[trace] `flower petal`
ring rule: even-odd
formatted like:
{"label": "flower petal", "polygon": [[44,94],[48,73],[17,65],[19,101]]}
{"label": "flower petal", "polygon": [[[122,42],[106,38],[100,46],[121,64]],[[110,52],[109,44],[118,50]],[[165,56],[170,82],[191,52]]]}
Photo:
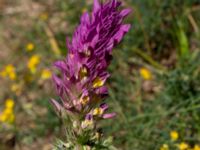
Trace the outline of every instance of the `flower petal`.
{"label": "flower petal", "polygon": [[112,118],[116,116],[116,113],[106,113],[108,114],[103,114],[102,118],[107,119],[108,119]]}

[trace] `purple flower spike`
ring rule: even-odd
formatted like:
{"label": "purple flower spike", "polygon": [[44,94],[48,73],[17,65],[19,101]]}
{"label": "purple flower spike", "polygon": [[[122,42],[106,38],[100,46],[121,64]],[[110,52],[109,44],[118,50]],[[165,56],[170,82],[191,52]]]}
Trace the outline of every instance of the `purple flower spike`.
{"label": "purple flower spike", "polygon": [[[123,24],[123,19],[130,13],[130,9],[117,10],[121,3],[116,0],[111,0],[105,3],[100,3],[99,0],[94,0],[94,4],[92,12],[90,16],[87,12],[83,14],[80,21],[80,25],[76,28],[71,41],[67,38],[68,55],[65,60],[55,62],[54,66],[61,71],[61,77],[53,76],[53,79],[56,86],[57,91],[63,103],[63,108],[75,114],[84,113],[88,119],[87,114],[92,111],[94,106],[98,105],[108,94],[108,90],[105,84],[110,75],[107,71],[109,65],[112,57],[112,49],[121,41],[124,36],[130,29],[130,24]],[[115,112],[110,114],[103,114],[102,118],[111,118],[115,116]],[[104,103],[99,106],[105,112],[108,108],[107,104]],[[58,105],[54,102],[53,100],[54,105]]]}

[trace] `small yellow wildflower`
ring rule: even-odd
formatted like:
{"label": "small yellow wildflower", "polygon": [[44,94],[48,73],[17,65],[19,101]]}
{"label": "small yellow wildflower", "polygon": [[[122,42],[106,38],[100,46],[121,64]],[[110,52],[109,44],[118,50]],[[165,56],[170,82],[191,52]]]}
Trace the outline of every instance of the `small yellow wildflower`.
{"label": "small yellow wildflower", "polygon": [[161,150],[169,150],[169,146],[167,144],[163,144],[160,149]]}
{"label": "small yellow wildflower", "polygon": [[8,76],[11,80],[15,80],[16,78],[15,67],[11,64],[7,65],[4,69],[4,70],[1,71],[1,76],[4,77]]}
{"label": "small yellow wildflower", "polygon": [[26,46],[26,50],[29,51],[33,51],[35,47],[33,43],[28,43]]}
{"label": "small yellow wildflower", "polygon": [[183,142],[179,144],[178,145],[179,150],[185,150],[189,148],[189,145],[187,143]]}
{"label": "small yellow wildflower", "polygon": [[16,75],[15,72],[13,72],[9,74],[9,78],[12,80],[15,80],[16,79]]}
{"label": "small yellow wildflower", "polygon": [[31,72],[32,73],[34,74],[36,72],[37,66],[40,62],[40,56],[36,55],[33,55],[29,60],[27,66]]}
{"label": "small yellow wildflower", "polygon": [[179,137],[179,135],[177,131],[171,131],[170,134],[171,140],[176,141]]}
{"label": "small yellow wildflower", "polygon": [[5,110],[3,112],[4,121],[2,122],[13,123],[15,117],[13,112],[13,108],[5,108]]}
{"label": "small yellow wildflower", "polygon": [[200,150],[200,146],[199,145],[195,145],[193,149],[194,150]]}
{"label": "small yellow wildflower", "polygon": [[12,99],[7,99],[5,103],[6,108],[13,109],[14,105],[14,100]]}
{"label": "small yellow wildflower", "polygon": [[39,18],[44,21],[46,21],[48,18],[48,13],[44,12],[40,14]]}
{"label": "small yellow wildflower", "polygon": [[13,73],[11,72],[15,71],[15,67],[11,64],[10,64],[6,66],[5,69],[7,73]]}
{"label": "small yellow wildflower", "polygon": [[93,88],[97,88],[103,86],[104,82],[101,78],[97,77],[93,82]]}
{"label": "small yellow wildflower", "polygon": [[15,118],[13,111],[14,105],[14,101],[11,99],[7,99],[5,103],[5,108],[2,114],[0,114],[0,122],[9,123],[13,123]]}
{"label": "small yellow wildflower", "polygon": [[152,79],[152,75],[150,71],[151,70],[149,70],[145,68],[141,68],[140,70],[140,74],[143,79],[146,80],[151,80]]}
{"label": "small yellow wildflower", "polygon": [[43,71],[42,69],[41,78],[41,79],[45,80],[51,78],[52,74],[48,69],[44,69]]}
{"label": "small yellow wildflower", "polygon": [[13,109],[12,108],[8,108],[8,107],[4,109],[3,114],[7,116],[9,116],[13,113]]}

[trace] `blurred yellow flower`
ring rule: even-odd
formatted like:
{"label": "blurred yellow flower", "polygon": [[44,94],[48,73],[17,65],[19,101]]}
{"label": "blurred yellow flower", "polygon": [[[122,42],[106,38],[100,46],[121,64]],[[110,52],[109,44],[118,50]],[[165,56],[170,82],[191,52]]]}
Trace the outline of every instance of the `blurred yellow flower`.
{"label": "blurred yellow flower", "polygon": [[140,72],[141,77],[146,80],[151,80],[152,79],[152,75],[150,71],[149,70],[145,68],[141,68],[139,72]]}
{"label": "blurred yellow flower", "polygon": [[7,99],[5,103],[6,108],[13,109],[14,105],[14,100],[12,99]]}
{"label": "blurred yellow flower", "polygon": [[11,73],[15,71],[15,67],[11,64],[10,64],[6,66],[5,69],[7,73]]}
{"label": "blurred yellow flower", "polygon": [[167,144],[163,144],[160,149],[161,150],[169,150],[169,146]]}
{"label": "blurred yellow flower", "polygon": [[37,66],[40,62],[40,56],[36,55],[33,55],[29,60],[27,66],[29,68],[30,72],[34,74],[36,72]]}
{"label": "blurred yellow flower", "polygon": [[32,51],[34,48],[35,47],[33,43],[28,43],[26,46],[26,50],[28,51]]}
{"label": "blurred yellow flower", "polygon": [[189,146],[187,143],[183,142],[179,144],[178,145],[179,150],[186,150],[190,147]]}
{"label": "blurred yellow flower", "polygon": [[51,78],[52,74],[50,71],[51,70],[45,69],[43,70],[42,71],[41,75],[41,79],[43,79],[43,80]]}
{"label": "blurred yellow flower", "polygon": [[1,122],[13,123],[14,121],[15,115],[14,117],[13,109],[9,108],[6,108],[3,112],[2,116],[3,116],[4,121]]}
{"label": "blurred yellow flower", "polygon": [[17,84],[15,83],[11,85],[11,91],[15,93],[16,95],[20,95],[22,90],[22,88],[20,84]]}
{"label": "blurred yellow flower", "polygon": [[5,66],[4,70],[2,70],[0,74],[3,78],[4,77],[8,76],[11,80],[15,80],[16,79],[16,75],[15,68],[12,64],[8,64],[10,65]]}
{"label": "blurred yellow flower", "polygon": [[13,112],[12,108],[10,108],[6,107],[3,112],[4,115],[9,116],[13,113]]}
{"label": "blurred yellow flower", "polygon": [[40,14],[39,18],[44,21],[46,21],[48,18],[48,13],[44,12]]}
{"label": "blurred yellow flower", "polygon": [[200,150],[200,146],[199,145],[195,145],[193,149],[194,150]]}
{"label": "blurred yellow flower", "polygon": [[9,123],[13,123],[15,118],[15,116],[13,112],[14,106],[14,101],[11,99],[7,99],[5,103],[5,108],[2,114],[0,114],[0,122]]}
{"label": "blurred yellow flower", "polygon": [[170,134],[171,140],[176,141],[179,137],[179,135],[177,131],[171,131]]}
{"label": "blurred yellow flower", "polygon": [[16,74],[17,73],[13,72],[9,74],[9,78],[12,80],[15,80],[16,78]]}

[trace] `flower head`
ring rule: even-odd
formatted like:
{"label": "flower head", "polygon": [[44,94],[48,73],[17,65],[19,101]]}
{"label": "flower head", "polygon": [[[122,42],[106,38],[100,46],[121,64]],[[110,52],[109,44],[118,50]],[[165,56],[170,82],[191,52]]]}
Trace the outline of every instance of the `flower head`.
{"label": "flower head", "polygon": [[9,64],[6,66],[5,67],[0,73],[1,76],[4,77],[8,77],[12,80],[15,80],[16,78],[16,71],[14,70],[16,70],[14,66],[11,64]]}
{"label": "flower head", "polygon": [[[122,4],[116,0],[112,0],[104,4],[98,2],[98,0],[94,0],[94,4],[93,11],[91,16],[85,11],[81,18],[80,24],[75,30],[71,43],[67,38],[68,54],[65,60],[56,62],[55,65],[62,73],[61,78],[53,74],[53,79],[55,83],[57,91],[62,100],[64,108],[69,111],[74,112],[84,112],[88,113],[93,110],[90,106],[96,105],[101,102],[104,97],[109,94],[106,85],[106,81],[110,75],[107,71],[107,69],[112,57],[112,51],[113,47],[119,43],[130,28],[130,24],[123,24],[123,19],[130,13],[130,9],[118,10],[118,7]],[[109,118],[114,116],[114,114],[108,114],[102,115],[103,112],[101,108],[94,109],[93,114],[98,115],[104,118]]]}
{"label": "flower head", "polygon": [[188,143],[182,142],[179,144],[178,145],[179,150],[185,150],[189,148],[189,145],[187,144]]}
{"label": "flower head", "polygon": [[170,134],[171,140],[176,141],[178,139],[179,135],[177,131],[171,131]]}
{"label": "flower head", "polygon": [[141,68],[140,70],[140,74],[143,79],[146,80],[151,80],[152,79],[152,75],[150,71],[149,70],[145,68]]}
{"label": "flower head", "polygon": [[7,99],[5,104],[6,108],[12,109],[14,107],[14,103],[13,99]]}
{"label": "flower head", "polygon": [[51,74],[52,75],[50,70],[46,69],[44,69],[43,71],[42,69],[41,78],[41,79],[45,80],[51,78]]}
{"label": "flower head", "polygon": [[0,122],[9,123],[13,123],[13,122],[15,118],[14,112],[13,111],[15,102],[14,104],[14,100],[10,99],[7,99],[5,103],[5,107],[4,111],[0,114]]}
{"label": "flower head", "polygon": [[34,74],[36,71],[37,67],[40,62],[40,56],[36,55],[33,55],[29,60],[27,66],[31,72],[32,73]]}
{"label": "flower head", "polygon": [[36,46],[32,43],[28,43],[26,46],[26,51],[33,51],[35,47]]}
{"label": "flower head", "polygon": [[[65,60],[55,62],[55,67],[61,71],[61,76],[54,75],[52,76],[56,87],[57,92],[60,97],[62,104],[52,99],[51,102],[60,115],[67,114],[70,121],[68,123],[69,129],[78,141],[87,140],[83,142],[88,144],[90,140],[94,142],[95,133],[97,132],[97,124],[100,119],[107,119],[115,117],[115,113],[107,113],[108,105],[104,102],[104,98],[108,95],[108,90],[106,84],[106,82],[110,75],[107,70],[112,57],[112,49],[119,43],[130,28],[130,24],[123,24],[123,19],[130,13],[130,9],[118,10],[118,7],[122,4],[116,0],[111,0],[106,3],[101,3],[97,0],[94,0],[94,6],[91,16],[86,12],[84,12],[81,18],[80,24],[75,31],[71,42],[67,39],[68,54]],[[73,126],[73,131],[69,128]],[[88,135],[87,139],[84,135]]]}
{"label": "flower head", "polygon": [[194,150],[200,150],[200,146],[199,145],[195,145],[193,149]]}

